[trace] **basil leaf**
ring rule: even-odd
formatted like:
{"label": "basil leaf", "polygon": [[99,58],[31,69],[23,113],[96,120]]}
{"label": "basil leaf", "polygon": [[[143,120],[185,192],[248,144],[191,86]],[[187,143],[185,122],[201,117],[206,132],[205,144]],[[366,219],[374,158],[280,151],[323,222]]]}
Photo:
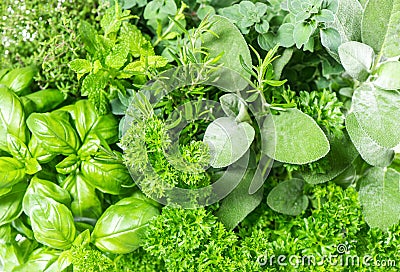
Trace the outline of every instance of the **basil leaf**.
{"label": "basil leaf", "polygon": [[230,165],[238,160],[246,153],[254,139],[255,133],[254,128],[246,122],[238,123],[231,117],[221,117],[212,122],[207,128],[203,140],[209,147],[211,152],[211,165],[215,168],[221,168]]}
{"label": "basil leaf", "polygon": [[25,168],[24,164],[16,159],[8,157],[0,157],[0,178],[1,176],[0,185],[0,189],[8,188],[22,181],[25,177]]}
{"label": "basil leaf", "polygon": [[51,198],[36,194],[26,193],[23,201],[24,211],[30,218],[33,232],[36,240],[41,243],[52,248],[64,250],[70,248],[75,238],[76,231],[72,214],[70,210],[64,205]]}
{"label": "basil leaf", "polygon": [[75,217],[98,218],[102,215],[102,206],[100,201],[96,193],[95,189],[90,183],[85,180],[81,174],[70,174],[65,180],[62,184],[63,188],[68,191],[72,198],[71,209],[72,212]]}
{"label": "basil leaf", "polygon": [[[38,195],[51,198],[56,201],[67,206],[70,206],[71,200],[69,193],[65,190],[56,184],[52,182],[47,180],[39,179],[38,177],[34,176],[31,180],[29,186],[27,190],[27,194],[38,194]],[[28,203],[24,203],[24,205],[28,205]],[[24,207],[25,211],[27,208]]]}
{"label": "basil leaf", "polygon": [[36,136],[32,135],[28,145],[28,148],[33,158],[34,158],[39,162],[44,164],[50,162],[58,155],[50,153],[46,150],[43,147],[38,141]]}
{"label": "basil leaf", "polygon": [[33,66],[30,66],[26,67],[13,69],[6,74],[2,79],[1,77],[0,83],[5,85],[18,95],[22,95],[27,92],[27,90],[31,84],[33,80],[33,78],[37,72],[37,68]]}
{"label": "basil leaf", "polygon": [[2,106],[0,108],[0,148],[8,153],[7,134],[11,134],[20,139],[22,142],[27,143],[28,138],[28,134],[26,129],[25,118],[25,113],[22,104],[16,94],[11,91],[3,85],[0,85],[0,101]]}
{"label": "basil leaf", "polygon": [[60,253],[59,251],[49,248],[41,247],[32,252],[29,256],[28,260],[23,264],[14,268],[13,272],[40,271],[47,272],[54,272],[58,271],[57,263]]}
{"label": "basil leaf", "polygon": [[271,115],[266,118],[263,125],[262,132],[264,134],[263,145],[263,151],[270,157],[278,161],[294,164],[306,164],[320,159],[328,153],[330,149],[329,141],[323,131],[311,117],[296,109],[287,109],[286,111],[282,111],[279,115]]}
{"label": "basil leaf", "polygon": [[81,100],[75,103],[73,116],[76,128],[82,142],[84,142],[89,135],[98,137],[102,138],[106,140],[108,144],[115,143],[118,139],[118,122],[112,113],[103,116],[98,115],[93,105],[87,100]]}
{"label": "basil leaf", "polygon": [[11,222],[16,219],[21,215],[22,211],[22,201],[28,184],[22,182],[13,186],[11,191],[4,195],[0,196],[0,226]]}
{"label": "basil leaf", "polygon": [[92,234],[92,242],[102,251],[120,254],[130,253],[140,247],[142,238],[146,230],[147,224],[153,217],[158,216],[160,212],[157,207],[153,205],[142,197],[133,196],[131,197],[125,198],[115,204],[110,206],[103,214],[97,222]]}
{"label": "basil leaf", "polygon": [[122,193],[125,189],[123,185],[132,185],[132,180],[128,170],[123,163],[111,158],[104,160],[98,157],[94,157],[86,161],[82,161],[81,168],[82,174],[85,179],[95,188],[105,193],[117,195]]}
{"label": "basil leaf", "polygon": [[308,206],[309,201],[307,196],[304,195],[303,188],[305,184],[303,180],[299,179],[290,179],[292,180],[287,180],[280,183],[272,189],[268,195],[267,200],[268,205],[274,210],[280,213],[296,216],[302,213]]}
{"label": "basil leaf", "polygon": [[40,144],[50,153],[68,155],[76,153],[78,149],[79,145],[79,139],[75,131],[69,122],[63,118],[55,114],[45,113],[32,113],[27,120],[27,124],[33,135],[35,135]]}

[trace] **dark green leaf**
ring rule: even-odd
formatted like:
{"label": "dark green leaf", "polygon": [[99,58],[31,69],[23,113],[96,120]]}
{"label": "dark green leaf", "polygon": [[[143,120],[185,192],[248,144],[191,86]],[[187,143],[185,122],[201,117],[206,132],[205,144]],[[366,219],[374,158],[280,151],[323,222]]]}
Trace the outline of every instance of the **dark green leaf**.
{"label": "dark green leaf", "polygon": [[282,182],[272,189],[268,195],[267,200],[268,205],[274,210],[284,214],[296,216],[302,213],[308,206],[308,196],[304,195],[303,188],[305,184],[303,180],[299,179],[290,179]]}
{"label": "dark green leaf", "polygon": [[263,198],[263,187],[253,194],[249,194],[249,188],[254,174],[254,170],[248,170],[247,172],[236,188],[225,198],[222,201],[216,214],[216,215],[225,226],[228,229],[233,229],[249,214],[260,204]]}

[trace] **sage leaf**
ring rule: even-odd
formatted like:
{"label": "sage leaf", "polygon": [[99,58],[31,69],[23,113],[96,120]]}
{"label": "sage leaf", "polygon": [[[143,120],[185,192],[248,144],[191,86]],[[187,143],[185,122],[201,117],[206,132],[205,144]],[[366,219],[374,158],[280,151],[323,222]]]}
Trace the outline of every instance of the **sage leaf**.
{"label": "sage leaf", "polygon": [[353,41],[357,41],[361,40],[361,22],[363,14],[363,8],[358,0],[338,0],[338,8],[335,14],[335,21],[332,23],[328,23],[326,27],[331,27],[337,30],[339,33],[343,42]]}
{"label": "sage leaf", "polygon": [[390,61],[382,64],[381,64],[376,72],[377,76],[376,80],[373,81],[374,85],[383,89],[388,90],[396,90],[400,89],[400,62],[398,61]]}
{"label": "sage leaf", "polygon": [[320,173],[316,171],[312,171],[311,169],[301,172],[302,177],[307,183],[314,184],[318,184],[327,182],[333,179],[345,171],[353,161],[357,158],[358,154],[357,150],[352,143],[350,139],[347,135],[343,133],[344,134],[338,136],[330,137],[329,141],[331,147],[329,153],[323,158],[319,160],[319,164],[324,166],[324,172]]}
{"label": "sage leaf", "polygon": [[296,216],[302,213],[308,206],[309,201],[307,196],[303,192],[303,188],[305,184],[303,180],[294,178],[294,179],[287,180],[280,183],[271,190],[268,195],[267,199],[267,203],[271,209],[284,214]]}
{"label": "sage leaf", "polygon": [[399,124],[400,112],[400,95],[398,91],[388,91],[376,88],[376,87],[369,83],[370,84],[363,84],[354,91],[353,97],[352,110],[353,110],[361,128],[366,132],[369,137],[382,147],[392,148],[400,143],[400,128]]}
{"label": "sage leaf", "polygon": [[400,173],[391,168],[385,168],[373,167],[359,180],[360,184],[359,197],[363,210],[365,220],[371,228],[377,227],[383,230],[387,230],[391,226],[398,223],[400,219],[400,192],[399,187],[400,177]]}
{"label": "sage leaf", "polygon": [[383,53],[384,56],[389,58],[399,56],[400,54],[400,0],[369,0],[365,8],[362,20],[362,41],[372,47],[376,53]]}
{"label": "sage leaf", "polygon": [[254,174],[254,169],[252,170],[248,170],[238,185],[227,197],[223,199],[218,210],[217,209],[216,215],[226,228],[232,230],[249,214],[260,204],[263,198],[263,187],[253,194],[249,194],[249,188],[251,184]]}
{"label": "sage leaf", "polygon": [[282,111],[279,115],[271,115],[266,118],[263,125],[262,132],[264,134],[263,141],[263,151],[270,157],[278,161],[293,164],[306,164],[320,159],[326,155],[330,149],[329,142],[323,131],[311,117],[296,109],[287,109],[286,111]]}
{"label": "sage leaf", "polygon": [[390,165],[394,157],[394,151],[380,146],[366,134],[360,126],[353,112],[346,117],[346,128],[353,143],[357,149],[362,158],[369,164],[373,166],[379,166],[384,167]]}
{"label": "sage leaf", "polygon": [[246,153],[254,139],[255,133],[254,128],[246,122],[238,123],[232,117],[221,117],[212,122],[207,128],[203,140],[209,147],[211,154],[211,166],[215,168],[221,168],[230,165],[238,160]]}
{"label": "sage leaf", "polygon": [[365,44],[353,41],[349,41],[339,46],[338,50],[340,61],[343,66],[348,74],[354,78],[360,81],[365,81],[368,77],[371,71],[371,69],[375,56],[373,49],[369,46]]}
{"label": "sage leaf", "polygon": [[[216,34],[217,36],[210,33],[204,34],[202,38],[202,46],[208,49],[209,57],[216,57],[223,53],[218,62],[222,64],[228,69],[224,69],[225,73],[229,69],[238,72],[230,75],[229,80],[225,85],[231,91],[241,90],[247,86],[247,82],[245,78],[249,80],[250,76],[242,67],[239,55],[243,58],[244,63],[251,68],[252,62],[249,48],[244,38],[237,27],[226,18],[215,14],[210,20],[212,24],[210,31]],[[223,75],[228,78],[229,75]],[[236,74],[240,74],[241,78]]]}

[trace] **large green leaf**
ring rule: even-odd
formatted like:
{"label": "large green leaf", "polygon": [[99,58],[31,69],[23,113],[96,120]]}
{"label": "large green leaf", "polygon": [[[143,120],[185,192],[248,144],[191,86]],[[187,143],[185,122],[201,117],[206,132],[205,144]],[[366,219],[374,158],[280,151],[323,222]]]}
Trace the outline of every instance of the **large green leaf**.
{"label": "large green leaf", "polygon": [[363,9],[359,1],[355,0],[338,0],[338,9],[335,14],[336,20],[332,23],[328,23],[327,25],[336,29],[339,33],[343,42],[352,41],[359,41],[361,38],[361,22],[363,13]]}
{"label": "large green leaf", "polygon": [[303,180],[299,179],[291,179],[280,183],[270,191],[267,198],[267,202],[270,207],[274,210],[281,213],[294,216],[298,215],[308,207],[308,199],[306,195],[304,195],[303,188],[305,184]]}
{"label": "large green leaf", "polygon": [[112,158],[105,158],[94,157],[82,162],[81,169],[83,177],[95,188],[105,193],[117,195],[123,192],[125,189],[123,185],[127,186],[132,185],[132,180],[128,170],[123,163]]}
{"label": "large green leaf", "polygon": [[370,227],[377,227],[383,230],[385,230],[391,226],[398,223],[400,219],[400,192],[399,188],[400,178],[400,173],[391,168],[381,168],[375,167],[371,169],[359,180],[360,184],[359,196],[363,209],[364,216],[366,221]]}
{"label": "large green leaf", "polygon": [[25,176],[25,165],[21,162],[20,161],[10,157],[0,157],[0,189],[9,188],[15,184],[16,184],[23,180]]}
{"label": "large green leaf", "polygon": [[24,211],[30,218],[33,232],[36,240],[39,242],[52,248],[60,249],[64,250],[70,248],[75,238],[76,231],[72,214],[70,210],[64,205],[48,197],[37,194],[25,194],[24,201]]}
{"label": "large green leaf", "polygon": [[365,81],[368,77],[371,71],[371,68],[374,61],[375,55],[373,49],[369,46],[365,44],[353,41],[350,41],[340,45],[338,50],[340,61],[343,66],[348,74],[354,78],[360,81]]}
{"label": "large green leaf", "polygon": [[331,148],[328,154],[323,158],[318,163],[323,166],[323,172],[319,173],[310,169],[301,173],[304,180],[308,183],[313,184],[317,184],[324,183],[333,179],[345,171],[353,161],[357,158],[358,154],[356,149],[347,135],[343,134],[336,137],[330,137],[330,144]]}
{"label": "large green leaf", "polygon": [[0,143],[0,149],[8,152],[7,138],[7,134],[11,134],[20,139],[22,142],[27,143],[28,138],[28,134],[26,129],[25,118],[25,113],[22,104],[16,94],[3,85],[0,84]]}
{"label": "large green leaf", "polygon": [[27,120],[27,124],[33,135],[35,135],[39,143],[50,153],[67,155],[76,153],[78,149],[79,145],[79,139],[74,129],[68,121],[63,118],[60,118],[59,115],[47,113],[32,113]]}
{"label": "large green leaf", "polygon": [[384,56],[389,57],[400,56],[400,0],[369,0],[365,8],[364,15],[362,21],[362,41],[372,47],[376,53],[382,52]]}
{"label": "large green leaf", "polygon": [[102,206],[95,189],[90,183],[85,180],[81,174],[73,174],[68,176],[62,185],[70,194],[72,199],[71,208],[72,213],[76,217],[99,218],[102,213]]}
{"label": "large green leaf", "polygon": [[225,198],[222,201],[216,215],[225,226],[228,229],[233,229],[249,214],[260,204],[263,198],[263,187],[253,194],[249,194],[249,188],[254,174],[254,170],[248,170],[247,172],[236,188]]}
{"label": "large green leaf", "polygon": [[[56,201],[67,206],[69,206],[71,202],[71,198],[68,192],[67,191],[51,181],[40,179],[38,177],[34,176],[31,180],[29,186],[27,190],[27,194],[36,194],[44,197],[48,197],[51,198]],[[28,203],[24,203],[24,206],[30,204]]]}
{"label": "large green leaf", "polygon": [[364,160],[371,165],[384,167],[390,165],[393,159],[394,155],[394,151],[380,146],[367,135],[359,125],[357,119],[353,113],[346,116],[346,128],[353,143]]}
{"label": "large green leaf", "polygon": [[221,168],[230,165],[238,160],[246,153],[254,139],[255,133],[254,128],[246,122],[237,123],[233,117],[221,117],[212,122],[207,128],[203,140],[210,148],[211,154],[211,165],[215,168]]}
{"label": "large green leaf", "polygon": [[270,157],[282,162],[294,164],[306,164],[320,159],[326,155],[330,149],[329,141],[323,131],[311,117],[296,109],[287,109],[286,111],[282,111],[279,115],[271,115],[266,118],[262,128],[263,138],[263,151]]}
{"label": "large green leaf", "polygon": [[375,85],[383,89],[388,90],[396,90],[400,89],[400,62],[398,61],[391,61],[383,63],[382,63],[376,71],[377,77],[373,82]]}
{"label": "large green leaf", "polygon": [[353,110],[361,128],[366,132],[368,136],[382,147],[392,148],[400,143],[400,93],[397,91],[387,91],[379,89],[370,84],[363,84],[354,91],[353,97],[352,110]]}
{"label": "large green leaf", "polygon": [[[226,67],[238,73],[243,77],[249,79],[250,75],[243,70],[240,60],[240,56],[243,58],[244,62],[247,66],[251,67],[252,63],[250,52],[247,43],[242,35],[235,25],[226,18],[215,14],[210,20],[212,24],[210,31],[214,32],[217,36],[207,32],[202,39],[202,46],[208,49],[209,55],[211,57],[216,57],[222,53],[223,54],[218,63],[222,63]],[[228,75],[224,74],[231,81],[223,85],[226,86],[231,86],[231,91],[240,90],[247,86],[247,82],[235,74]],[[225,71],[226,74],[227,69]]]}
{"label": "large green leaf", "polygon": [[27,183],[19,183],[14,185],[11,191],[4,195],[0,196],[0,226],[11,222],[20,216],[22,212],[22,201],[27,187]]}
{"label": "large green leaf", "polygon": [[102,251],[122,254],[131,252],[140,247],[142,238],[145,233],[148,222],[154,217],[159,215],[159,211],[157,207],[145,197],[141,194],[135,194],[133,197],[125,198],[115,204],[110,206],[103,214],[97,222],[92,234],[92,242]]}

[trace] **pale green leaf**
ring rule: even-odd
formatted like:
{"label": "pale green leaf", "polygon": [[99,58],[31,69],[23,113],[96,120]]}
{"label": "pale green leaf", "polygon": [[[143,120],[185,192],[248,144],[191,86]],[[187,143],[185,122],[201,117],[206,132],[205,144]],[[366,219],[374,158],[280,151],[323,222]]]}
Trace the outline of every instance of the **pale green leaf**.
{"label": "pale green leaf", "polygon": [[369,137],[382,147],[392,148],[400,143],[400,93],[397,91],[388,91],[379,89],[370,84],[363,84],[354,91],[353,98],[352,108],[359,123],[359,124]]}
{"label": "pale green leaf", "polygon": [[311,117],[296,109],[287,109],[286,111],[282,111],[279,115],[271,115],[267,117],[263,125],[262,132],[264,134],[263,143],[263,151],[270,157],[282,162],[294,164],[306,164],[320,159],[326,155],[330,149],[329,141],[323,131]]}
{"label": "pale green leaf", "polygon": [[323,172],[321,173],[308,169],[305,171],[301,172],[302,177],[307,183],[314,184],[318,184],[327,182],[335,178],[345,171],[354,160],[358,157],[358,153],[356,149],[352,143],[350,139],[346,134],[344,134],[337,136],[329,138],[331,148],[329,152],[325,157],[318,161],[319,164],[323,166]]}
{"label": "pale green leaf", "polygon": [[361,22],[363,13],[363,9],[359,1],[355,0],[338,0],[338,9],[335,15],[335,21],[327,24],[327,27],[331,27],[337,30],[340,34],[341,38],[343,42],[352,41],[359,41],[361,38]]}
{"label": "pale green leaf", "polygon": [[293,37],[297,48],[301,49],[301,46],[305,45],[310,39],[315,30],[315,27],[308,23],[300,22],[296,24],[293,31]]}
{"label": "pale green leaf", "polygon": [[346,128],[353,143],[364,160],[371,165],[384,167],[390,165],[393,159],[394,155],[394,151],[380,146],[367,135],[362,129],[359,125],[354,113],[352,113],[346,116]]}
{"label": "pale green leaf", "polygon": [[376,73],[377,77],[375,81],[373,81],[374,84],[379,87],[386,90],[395,90],[400,89],[400,62],[398,61],[390,61],[382,64],[379,67]]}
{"label": "pale green leaf", "polygon": [[398,224],[400,217],[400,192],[399,188],[400,178],[400,173],[391,168],[383,168],[373,167],[359,180],[360,184],[359,197],[363,210],[365,220],[370,227],[377,227],[383,230],[386,230],[393,225]]}
{"label": "pale green leaf", "polygon": [[222,117],[217,119],[208,126],[205,133],[203,141],[209,146],[211,154],[211,165],[215,168],[221,168],[230,165],[238,160],[246,153],[254,139],[255,133],[254,128],[247,123],[237,123],[233,117]]}
{"label": "pale green leaf", "polygon": [[[239,56],[243,57],[244,63],[251,68],[252,62],[250,52],[247,43],[237,27],[226,18],[221,16],[214,15],[210,20],[213,24],[210,29],[210,31],[214,32],[217,36],[210,33],[205,33],[202,38],[202,46],[208,49],[209,55],[210,58],[214,58],[223,53],[222,57],[219,59],[218,63],[224,65],[224,67],[228,68],[238,73],[243,77],[238,76],[238,74],[232,74],[232,78],[231,82],[228,86],[232,86],[230,91],[241,90],[247,86],[247,81],[243,79],[244,78],[250,78],[250,76],[242,67]],[[224,71],[229,71],[226,68]]]}
{"label": "pale green leaf", "polygon": [[364,81],[368,78],[375,56],[373,49],[369,46],[365,44],[353,41],[350,41],[340,45],[338,51],[341,62],[347,73],[354,78],[360,81]]}
{"label": "pale green leaf", "polygon": [[400,0],[369,0],[366,5],[362,22],[362,41],[372,47],[377,54],[382,52],[385,57],[394,57],[400,55]]}

